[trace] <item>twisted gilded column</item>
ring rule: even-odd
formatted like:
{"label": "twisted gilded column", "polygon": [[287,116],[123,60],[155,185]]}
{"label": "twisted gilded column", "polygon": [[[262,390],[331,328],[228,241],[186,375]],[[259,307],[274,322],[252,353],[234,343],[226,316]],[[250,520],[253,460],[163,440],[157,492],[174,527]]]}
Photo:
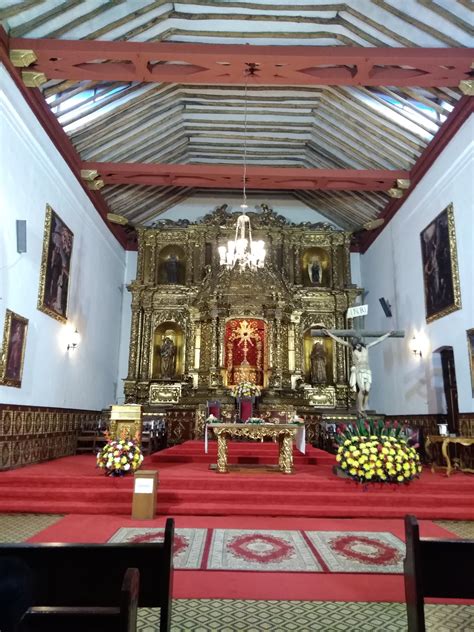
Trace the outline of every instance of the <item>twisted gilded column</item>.
{"label": "twisted gilded column", "polygon": [[300,247],[297,243],[294,247],[294,278],[295,284],[300,285],[302,284],[302,275],[300,257]]}
{"label": "twisted gilded column", "polygon": [[128,376],[127,379],[132,380],[138,377],[139,350],[141,345],[141,335],[142,313],[140,306],[138,304],[132,305],[131,332],[130,336],[129,351]]}
{"label": "twisted gilded column", "polygon": [[151,311],[145,310],[143,318],[142,334],[141,357],[140,380],[148,380],[150,375],[150,355],[151,333],[152,320],[151,317]]}
{"label": "twisted gilded column", "polygon": [[278,438],[279,444],[279,467],[280,471],[286,474],[291,474],[293,471],[293,439],[292,434],[284,433],[286,434],[280,434]]}

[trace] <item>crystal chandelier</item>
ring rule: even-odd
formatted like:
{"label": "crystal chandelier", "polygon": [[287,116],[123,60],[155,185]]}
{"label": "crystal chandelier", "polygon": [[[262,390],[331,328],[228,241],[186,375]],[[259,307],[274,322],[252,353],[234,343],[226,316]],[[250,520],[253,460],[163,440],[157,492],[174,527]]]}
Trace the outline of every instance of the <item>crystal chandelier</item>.
{"label": "crystal chandelier", "polygon": [[[247,206],[246,185],[247,159],[247,81],[245,85],[244,110],[244,141],[243,164],[243,201],[240,207],[243,210],[237,221],[235,233],[235,239],[228,241],[227,246],[220,246],[218,249],[221,265],[231,269],[237,266],[240,272],[246,269],[256,270],[263,267],[266,255],[265,244],[262,240],[253,241],[252,237],[250,219],[246,212]],[[252,75],[252,67],[250,66],[248,73]]]}

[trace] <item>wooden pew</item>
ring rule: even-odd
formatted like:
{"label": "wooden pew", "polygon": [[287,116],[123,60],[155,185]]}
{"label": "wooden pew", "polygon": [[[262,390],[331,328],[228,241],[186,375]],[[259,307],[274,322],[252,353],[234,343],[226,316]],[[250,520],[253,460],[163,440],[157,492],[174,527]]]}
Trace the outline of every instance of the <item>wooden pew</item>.
{"label": "wooden pew", "polygon": [[29,608],[23,616],[17,630],[21,632],[78,632],[136,632],[137,626],[137,608],[139,589],[139,571],[135,568],[128,568],[125,574],[119,599],[119,605],[115,607],[75,607],[53,606],[39,606]]}
{"label": "wooden pew", "polygon": [[408,632],[425,632],[424,603],[424,597],[469,599],[474,598],[474,540],[462,540],[431,538],[420,539],[419,532],[419,526],[415,516],[407,515],[405,519],[406,555],[404,562],[404,575],[408,625]]}
{"label": "wooden pew", "polygon": [[160,607],[160,631],[164,632],[170,629],[173,570],[172,548],[174,536],[174,519],[168,518],[166,522],[164,542],[156,543],[116,543],[94,544],[26,543],[0,544],[0,556],[16,559],[21,564],[26,564],[31,571],[31,606],[98,607],[118,607],[123,579],[128,568],[137,568],[140,576],[138,599],[138,607]]}

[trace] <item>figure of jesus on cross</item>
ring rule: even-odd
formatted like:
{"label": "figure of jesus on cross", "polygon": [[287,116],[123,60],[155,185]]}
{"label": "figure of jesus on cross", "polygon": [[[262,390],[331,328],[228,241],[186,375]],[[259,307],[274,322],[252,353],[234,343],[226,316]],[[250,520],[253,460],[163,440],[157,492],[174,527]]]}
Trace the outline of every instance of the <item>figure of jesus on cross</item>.
{"label": "figure of jesus on cross", "polygon": [[[349,384],[352,390],[357,393],[357,412],[360,417],[367,417],[366,412],[368,405],[369,392],[372,384],[372,374],[369,363],[369,358],[368,349],[382,342],[389,337],[404,337],[404,331],[390,331],[385,333],[356,330],[326,330],[322,324],[318,324],[319,329],[310,331],[312,336],[316,336],[327,335],[337,342],[352,349],[352,362],[349,379]],[[366,345],[361,338],[362,335],[368,337],[378,337],[372,342]],[[338,336],[346,336],[352,339],[350,343]]]}

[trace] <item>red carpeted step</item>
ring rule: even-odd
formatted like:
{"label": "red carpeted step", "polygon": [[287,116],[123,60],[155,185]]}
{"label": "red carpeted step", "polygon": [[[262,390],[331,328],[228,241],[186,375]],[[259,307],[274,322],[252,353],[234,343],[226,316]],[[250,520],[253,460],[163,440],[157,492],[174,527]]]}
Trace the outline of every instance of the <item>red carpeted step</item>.
{"label": "red carpeted step", "polygon": [[[423,472],[421,478],[406,486],[374,484],[366,486],[335,476],[332,470],[335,456],[309,446],[305,458],[295,451],[295,475],[286,475],[243,468],[238,472],[221,474],[209,469],[209,461],[201,462],[202,456],[215,461],[215,442],[206,457],[203,452],[203,442],[189,442],[146,458],[142,469],[155,469],[159,472],[158,512],[163,515],[217,515],[335,517],[401,517],[406,513],[414,513],[421,518],[442,519],[474,519],[474,477],[460,474],[448,478],[437,473]],[[0,511],[131,515],[133,477],[112,478],[95,468],[95,458],[90,455],[80,455],[0,473]],[[229,454],[236,459],[262,459],[277,463],[277,450],[273,443],[233,443]],[[156,459],[181,454],[188,462],[182,463]],[[303,462],[311,457],[317,460],[316,465]]]}

